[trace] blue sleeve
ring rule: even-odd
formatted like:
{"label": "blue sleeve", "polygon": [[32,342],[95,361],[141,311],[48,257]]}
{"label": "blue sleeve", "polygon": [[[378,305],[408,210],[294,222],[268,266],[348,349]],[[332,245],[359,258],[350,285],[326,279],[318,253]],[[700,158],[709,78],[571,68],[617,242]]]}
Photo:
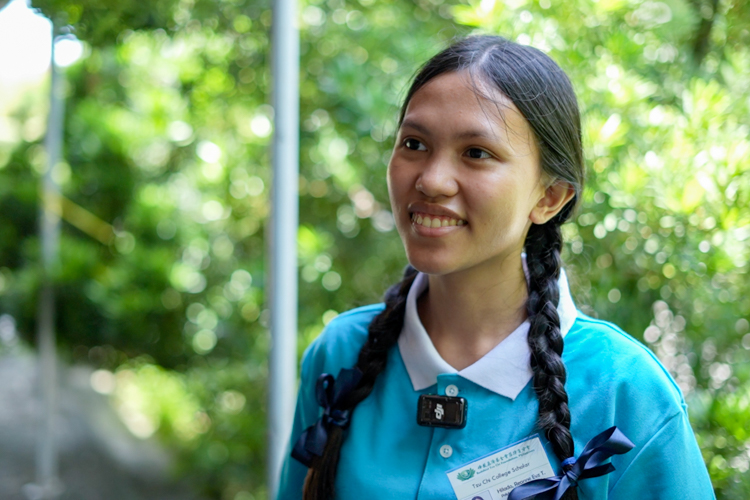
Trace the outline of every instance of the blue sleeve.
{"label": "blue sleeve", "polygon": [[669,418],[654,435],[639,451],[637,455],[610,490],[609,500],[630,500],[636,498],[640,500],[699,500],[716,499],[707,470],[688,419],[684,406],[682,411]]}
{"label": "blue sleeve", "polygon": [[314,424],[318,417],[319,407],[315,398],[314,389],[315,383],[311,379],[312,363],[310,350],[304,355],[301,372],[301,380],[290,442],[280,476],[280,483],[278,489],[277,500],[301,500],[304,481],[308,470],[306,466],[291,457],[291,450],[301,433],[308,427]]}

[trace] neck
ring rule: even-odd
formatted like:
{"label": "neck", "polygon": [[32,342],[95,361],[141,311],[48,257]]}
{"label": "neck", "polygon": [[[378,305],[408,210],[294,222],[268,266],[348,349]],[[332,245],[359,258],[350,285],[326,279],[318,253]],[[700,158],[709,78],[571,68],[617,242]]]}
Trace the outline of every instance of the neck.
{"label": "neck", "polygon": [[527,318],[526,310],[527,286],[520,255],[505,260],[500,271],[488,273],[486,269],[469,270],[440,276],[429,275],[429,289],[417,300],[420,319],[436,348],[445,361],[458,370],[471,365],[491,350],[520,326]]}

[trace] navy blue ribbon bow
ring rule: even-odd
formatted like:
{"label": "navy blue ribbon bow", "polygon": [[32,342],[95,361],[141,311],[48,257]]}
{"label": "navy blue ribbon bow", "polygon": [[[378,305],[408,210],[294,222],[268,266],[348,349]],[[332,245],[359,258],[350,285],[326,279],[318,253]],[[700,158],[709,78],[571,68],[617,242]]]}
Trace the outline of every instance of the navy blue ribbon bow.
{"label": "navy blue ribbon bow", "polygon": [[318,403],[324,410],[323,414],[315,424],[305,429],[296,442],[292,450],[291,456],[309,468],[315,456],[322,456],[331,426],[335,425],[345,429],[349,425],[350,411],[338,408],[344,397],[356,388],[363,375],[359,368],[349,369],[343,368],[339,373],[338,377],[334,379],[332,375],[325,373],[319,376],[316,383],[316,399]]}
{"label": "navy blue ribbon bow", "polygon": [[616,470],[612,464],[603,462],[614,455],[624,454],[632,449],[634,445],[617,427],[613,426],[591,439],[587,444],[577,460],[568,459],[563,462],[564,469],[572,462],[572,467],[559,476],[531,481],[513,489],[507,500],[522,500],[532,497],[538,500],[560,500],[565,492],[571,487],[576,488],[579,480],[601,476]]}

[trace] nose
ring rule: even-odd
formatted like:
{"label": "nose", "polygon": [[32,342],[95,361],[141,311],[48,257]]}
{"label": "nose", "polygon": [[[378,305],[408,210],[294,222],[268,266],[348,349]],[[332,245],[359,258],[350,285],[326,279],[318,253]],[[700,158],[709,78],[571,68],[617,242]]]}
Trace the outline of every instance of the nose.
{"label": "nose", "polygon": [[449,158],[439,155],[434,155],[425,162],[422,170],[418,176],[416,182],[416,189],[427,197],[433,199],[437,199],[454,196],[458,191],[459,186],[457,181],[455,168]]}

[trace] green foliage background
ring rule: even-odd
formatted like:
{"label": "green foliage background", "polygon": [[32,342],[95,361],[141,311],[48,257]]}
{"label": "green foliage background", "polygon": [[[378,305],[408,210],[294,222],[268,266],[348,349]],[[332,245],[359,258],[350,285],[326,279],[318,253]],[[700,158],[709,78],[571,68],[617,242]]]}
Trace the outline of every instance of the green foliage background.
{"label": "green foliage background", "polygon": [[[571,75],[583,109],[589,179],[579,216],[566,227],[565,258],[578,304],[587,313],[612,320],[653,348],[684,390],[701,447],[719,499],[750,499],[750,341],[748,271],[750,223],[750,9],[742,0],[577,0],[561,3],[548,0],[468,1],[309,0],[300,2],[302,114],[299,255],[300,283],[300,352],[339,311],[377,300],[406,262],[391,221],[384,174],[398,105],[409,77],[420,63],[458,36],[478,32],[497,33],[547,51]],[[264,497],[265,387],[269,341],[264,300],[271,121],[269,55],[271,15],[269,0],[163,0],[149,3],[102,0],[38,0],[33,3],[49,17],[71,25],[87,47],[86,57],[68,70],[64,162],[54,170],[72,207],[66,210],[56,283],[60,349],[71,361],[88,363],[114,374],[113,403],[137,435],[156,434],[179,453],[181,470],[207,497],[236,500]],[[34,139],[0,146],[0,313],[11,314],[31,340],[40,273],[37,228],[39,174],[45,169],[43,147]],[[40,114],[38,101],[29,100],[14,113],[21,126]],[[100,244],[92,227],[113,231],[114,237]],[[88,226],[75,205],[96,216]]]}

